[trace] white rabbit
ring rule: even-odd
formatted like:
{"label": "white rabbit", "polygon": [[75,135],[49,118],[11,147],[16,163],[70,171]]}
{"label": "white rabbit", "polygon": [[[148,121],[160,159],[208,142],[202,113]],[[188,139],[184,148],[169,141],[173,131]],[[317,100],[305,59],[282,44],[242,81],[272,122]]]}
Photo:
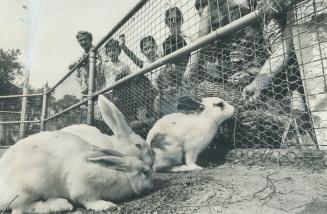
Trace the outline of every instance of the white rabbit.
{"label": "white rabbit", "polygon": [[[117,205],[110,201],[118,201],[123,200],[135,194],[139,194],[152,188],[153,184],[152,172],[151,167],[134,155],[134,151],[122,148],[124,154],[107,146],[105,147],[96,146],[93,140],[87,141],[73,132],[59,130],[59,131],[39,133],[28,137],[18,142],[14,145],[4,154],[0,160],[0,210],[5,209],[8,205],[13,211],[13,213],[36,213],[59,212],[68,211],[73,209],[71,202],[84,205],[87,209],[96,210],[104,210]],[[118,130],[124,126],[119,122],[120,126],[113,127],[114,133],[119,133],[118,138],[131,134],[131,129]],[[110,102],[111,106],[107,106],[111,119],[117,119],[115,109],[109,110],[114,105]],[[87,129],[89,133],[96,132],[96,130]]]}
{"label": "white rabbit", "polygon": [[216,97],[210,97],[201,99],[188,96],[186,96],[179,99],[178,109],[182,111],[181,113],[175,113],[167,115],[157,121],[149,132],[146,141],[154,151],[155,155],[155,160],[153,166],[153,171],[162,171],[171,168],[171,171],[190,171],[202,168],[196,164],[198,156],[211,142],[220,124],[225,120],[233,116],[234,112],[234,107],[229,104],[225,101]]}
{"label": "white rabbit", "polygon": [[102,116],[107,125],[110,127],[114,135],[110,136],[102,133],[96,128],[92,126],[85,124],[79,124],[66,127],[60,130],[67,132],[77,135],[93,145],[105,148],[110,148],[118,151],[125,155],[130,155],[138,157],[148,165],[152,167],[153,161],[153,156],[152,151],[148,145],[143,138],[138,135],[130,128],[125,119],[124,116],[114,104],[102,95],[99,95],[98,100],[98,105]]}

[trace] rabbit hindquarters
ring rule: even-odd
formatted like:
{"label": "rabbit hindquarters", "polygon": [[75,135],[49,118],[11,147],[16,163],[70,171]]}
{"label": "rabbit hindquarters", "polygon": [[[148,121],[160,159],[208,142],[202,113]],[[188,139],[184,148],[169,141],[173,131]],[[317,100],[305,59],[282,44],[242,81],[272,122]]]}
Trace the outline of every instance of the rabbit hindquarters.
{"label": "rabbit hindquarters", "polygon": [[[150,167],[136,157],[130,156],[126,156],[114,150],[101,148],[90,144],[78,136],[67,132],[58,131],[54,132],[44,132],[30,136],[18,142],[8,150],[0,160],[0,209],[5,209],[9,202],[16,196],[18,196],[9,206],[15,213],[34,212],[32,213],[57,212],[70,211],[72,207],[68,201],[84,205],[87,209],[100,210],[106,209],[116,206],[109,201],[121,201],[131,196],[152,188],[152,176]],[[43,202],[39,201],[42,198]]]}
{"label": "rabbit hindquarters", "polygon": [[[64,179],[69,173],[69,164],[75,161],[76,156],[86,150],[91,148],[90,145],[75,136],[69,134],[58,132],[43,132],[26,138],[18,142],[9,149],[0,160],[0,190],[1,194],[0,199],[0,209],[4,209],[12,199],[13,201],[9,207],[17,213],[22,212],[42,212],[53,211],[57,212],[71,210],[72,208],[68,201],[62,198],[69,198],[68,190]],[[38,201],[41,197],[45,202]]]}

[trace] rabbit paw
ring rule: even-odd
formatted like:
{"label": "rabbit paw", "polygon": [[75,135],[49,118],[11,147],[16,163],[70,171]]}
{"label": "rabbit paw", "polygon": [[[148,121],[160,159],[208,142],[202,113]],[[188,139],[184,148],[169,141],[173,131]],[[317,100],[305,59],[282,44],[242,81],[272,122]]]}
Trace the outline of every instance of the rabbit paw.
{"label": "rabbit paw", "polygon": [[183,172],[190,171],[199,170],[203,170],[203,168],[195,164],[191,165],[186,165],[176,166],[171,169],[172,172]]}
{"label": "rabbit paw", "polygon": [[99,200],[97,201],[89,201],[84,204],[84,207],[85,205],[86,209],[91,210],[100,211],[104,210],[108,210],[108,209],[117,207],[117,205],[109,201]]}
{"label": "rabbit paw", "polygon": [[65,199],[61,198],[53,198],[55,199],[50,199],[46,201],[42,202],[43,201],[38,201],[31,204],[28,211],[32,213],[43,213],[58,212],[62,212],[69,211],[73,210],[73,206]]}

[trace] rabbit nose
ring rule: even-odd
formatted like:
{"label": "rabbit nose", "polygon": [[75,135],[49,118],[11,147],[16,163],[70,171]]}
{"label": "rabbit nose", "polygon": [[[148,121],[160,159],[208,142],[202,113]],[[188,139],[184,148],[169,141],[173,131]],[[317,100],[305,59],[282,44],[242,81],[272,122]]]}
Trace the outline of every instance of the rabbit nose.
{"label": "rabbit nose", "polygon": [[148,193],[152,191],[154,187],[154,183],[152,178],[151,180],[149,180],[148,184],[144,189],[143,193]]}

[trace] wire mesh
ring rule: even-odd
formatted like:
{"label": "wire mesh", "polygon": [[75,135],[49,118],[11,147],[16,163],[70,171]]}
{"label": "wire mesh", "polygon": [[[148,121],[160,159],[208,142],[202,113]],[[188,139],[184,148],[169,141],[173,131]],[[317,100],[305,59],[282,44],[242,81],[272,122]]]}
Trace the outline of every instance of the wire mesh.
{"label": "wire mesh", "polygon": [[[26,104],[25,108],[22,108],[24,98],[21,96],[8,96],[4,98],[0,98],[0,145],[10,145],[18,141],[20,137],[20,129],[23,129],[22,133],[26,136],[36,133],[40,131],[40,125],[42,102],[42,95],[37,95],[35,96],[30,96],[26,97]],[[26,114],[25,115],[21,113],[25,110]],[[20,126],[24,126],[23,128]]]}
{"label": "wire mesh", "polygon": [[[86,99],[87,95],[88,75],[88,68],[90,62],[86,61],[79,66],[72,72],[58,85],[54,88],[50,89],[49,93],[47,95],[47,102],[48,106],[47,111],[47,118],[53,118],[46,121],[46,130],[57,130],[67,126],[75,124],[86,123],[86,117],[87,107],[85,104],[72,109],[67,112],[60,114],[62,112],[74,105],[77,104]],[[54,116],[59,114],[59,116]]]}
{"label": "wire mesh", "polygon": [[[46,124],[45,129],[49,131],[55,131],[64,128],[64,127],[76,124],[86,124],[87,109],[86,105],[81,105],[81,106],[74,108],[67,112],[63,113],[58,116],[46,121]],[[69,103],[76,101],[74,97],[68,96],[63,97],[65,98],[60,99],[56,102],[53,103],[53,107],[49,107],[49,111],[54,114],[55,113],[59,113],[63,110],[69,107],[70,107]]]}
{"label": "wire mesh", "polygon": [[[292,149],[297,150],[324,149],[327,144],[327,104],[326,69],[327,59],[327,28],[326,24],[327,12],[326,2],[319,0],[260,1],[250,0],[239,1],[233,0],[224,0],[166,1],[152,0],[147,2],[124,23],[97,51],[95,90],[98,91],[112,85],[118,80],[147,66],[161,58],[195,42],[201,37],[221,28],[258,9],[262,12],[256,23],[251,25],[188,54],[181,55],[164,65],[124,83],[104,94],[117,105],[135,132],[145,137],[155,121],[163,116],[177,111],[178,98],[187,95],[200,97],[217,96],[229,101],[236,109],[235,117],[222,124],[210,149],[219,151],[218,141],[228,147],[242,149]],[[87,60],[83,65],[70,75],[52,91],[49,101],[49,117],[84,99],[88,85],[88,74],[89,64]],[[86,107],[78,107],[56,118],[57,122],[49,120],[51,130],[76,123],[86,123]],[[95,104],[94,125],[107,134],[110,130],[104,122],[97,106]],[[65,106],[60,108],[60,102]]]}
{"label": "wire mesh", "polygon": [[[67,66],[69,72],[53,87],[48,90],[47,97],[47,106],[46,121],[45,130],[58,130],[64,127],[75,124],[87,123],[87,106],[85,103],[72,108],[71,108],[73,106],[83,101],[86,101],[88,93],[89,75],[89,69],[90,63],[88,57],[90,49],[85,49],[85,52],[74,62]],[[92,36],[89,32],[81,31],[76,35],[77,42],[81,44],[82,48],[88,47],[89,44],[91,48]],[[67,111],[68,107],[72,109]]]}
{"label": "wire mesh", "polygon": [[[310,103],[310,96],[317,96],[308,91],[308,84],[319,85],[321,96],[325,99],[324,66],[326,57],[324,51],[326,28],[324,23],[326,7],[323,3],[316,9],[304,15],[309,20],[305,25],[312,23],[312,17],[320,13],[316,27],[302,29],[304,38],[308,34],[319,34],[315,44],[307,45],[317,52],[314,59],[316,70],[309,78],[304,66],[310,62],[303,62],[304,43],[299,41],[301,34],[296,34],[297,28],[301,26],[298,22],[300,20],[299,15],[294,16],[295,11],[305,11],[307,7],[315,8],[318,1],[307,1],[294,6],[292,1],[279,5],[279,1],[259,3],[255,1],[219,1],[215,0],[203,1],[149,1],[118,30],[99,51],[103,60],[98,73],[98,82],[102,82],[100,89],[109,86],[119,79],[146,66],[160,58],[194,42],[198,38],[230,23],[258,8],[265,8],[265,14],[257,23],[199,49],[188,55],[178,57],[173,61],[111,91],[107,96],[117,104],[131,125],[140,124],[143,129],[138,128],[134,129],[145,137],[148,130],[144,126],[165,115],[176,111],[178,97],[191,94],[199,97],[218,96],[232,103],[237,108],[237,113],[233,121],[227,121],[219,135],[220,139],[223,136],[236,148],[283,148],[298,147],[316,148],[316,144],[324,145],[324,116],[320,116],[320,126],[314,125],[316,119],[325,109],[314,110]],[[312,43],[312,35],[308,41]]]}
{"label": "wire mesh", "polygon": [[1,121],[19,121],[21,116],[21,109],[22,99],[21,97],[17,97],[15,98],[9,98],[1,99],[0,102],[1,107],[0,105],[1,111],[0,109],[1,115]]}

